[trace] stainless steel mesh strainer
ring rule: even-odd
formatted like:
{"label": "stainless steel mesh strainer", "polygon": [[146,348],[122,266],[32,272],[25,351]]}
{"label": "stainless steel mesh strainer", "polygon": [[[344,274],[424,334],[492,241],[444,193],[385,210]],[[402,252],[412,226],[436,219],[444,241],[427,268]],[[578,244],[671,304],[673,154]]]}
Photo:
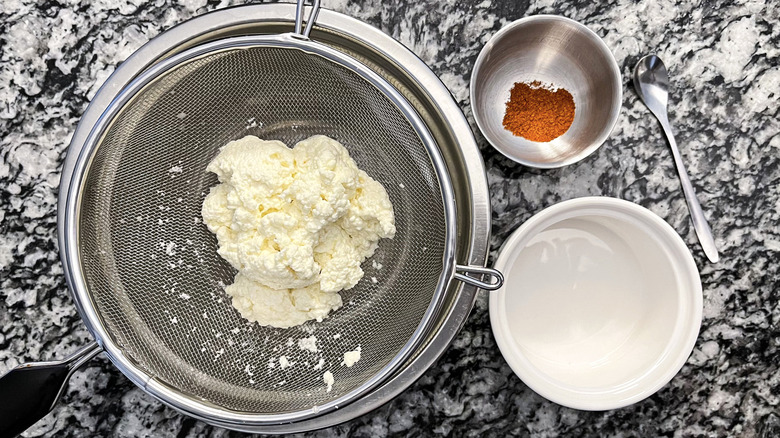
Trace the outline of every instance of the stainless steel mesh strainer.
{"label": "stainless steel mesh strainer", "polygon": [[[191,415],[225,425],[277,424],[311,418],[356,400],[396,370],[415,350],[430,326],[449,282],[454,278],[489,290],[501,286],[501,274],[487,268],[455,266],[455,204],[450,178],[436,144],[422,120],[400,93],[383,79],[351,57],[308,39],[320,2],[316,2],[303,30],[303,0],[300,0],[294,34],[235,37],[200,45],[163,61],[144,72],[117,96],[93,129],[75,165],[66,203],[64,257],[72,276],[69,281],[85,321],[113,362],[134,382],[164,402]],[[285,330],[262,327],[242,319],[222,289],[233,280],[235,270],[217,254],[216,239],[199,220],[204,196],[217,180],[204,170],[224,143],[250,134],[291,144],[315,134],[325,134],[346,145],[359,167],[385,186],[395,209],[397,236],[382,241],[371,261],[364,264],[365,276],[358,285],[342,294],[345,305],[322,322]],[[361,360],[350,368],[341,365],[343,353],[361,346]],[[318,352],[299,348],[298,339],[316,336]],[[331,370],[336,381],[328,392],[322,372]],[[467,274],[492,275],[489,284]],[[278,358],[284,356],[291,365],[283,368]]]}

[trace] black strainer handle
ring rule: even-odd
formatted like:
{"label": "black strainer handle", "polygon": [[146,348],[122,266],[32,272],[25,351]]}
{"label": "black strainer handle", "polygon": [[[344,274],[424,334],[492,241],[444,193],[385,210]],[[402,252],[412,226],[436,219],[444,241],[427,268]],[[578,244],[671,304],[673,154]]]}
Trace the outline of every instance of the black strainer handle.
{"label": "black strainer handle", "polygon": [[19,435],[50,412],[61,396],[72,373],[103,350],[97,342],[93,342],[61,361],[39,362],[22,364],[11,370],[0,378],[0,438],[10,438]]}
{"label": "black strainer handle", "polygon": [[[490,268],[478,266],[470,266],[456,265],[454,278],[460,281],[488,291],[493,291],[501,288],[504,282],[504,277],[498,270]],[[480,279],[467,274],[475,274],[480,276]],[[489,277],[489,281],[481,280],[485,277]]]}

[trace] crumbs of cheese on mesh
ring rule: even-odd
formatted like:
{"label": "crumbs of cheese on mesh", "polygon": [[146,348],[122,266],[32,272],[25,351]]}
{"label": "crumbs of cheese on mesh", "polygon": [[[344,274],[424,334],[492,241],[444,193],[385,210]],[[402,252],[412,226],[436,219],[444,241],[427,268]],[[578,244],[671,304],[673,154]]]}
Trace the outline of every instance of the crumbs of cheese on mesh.
{"label": "crumbs of cheese on mesh", "polygon": [[334,377],[331,371],[326,371],[323,375],[323,380],[327,387],[325,392],[330,392],[332,389],[333,385],[335,381]]}
{"label": "crumbs of cheese on mesh", "polygon": [[319,350],[316,344],[317,340],[316,336],[312,336],[305,338],[299,339],[297,343],[300,350],[305,350],[316,354]]}
{"label": "crumbs of cheese on mesh", "polygon": [[345,365],[347,367],[351,367],[360,360],[361,356],[361,348],[359,345],[355,350],[351,351],[345,352],[343,358],[342,365]]}

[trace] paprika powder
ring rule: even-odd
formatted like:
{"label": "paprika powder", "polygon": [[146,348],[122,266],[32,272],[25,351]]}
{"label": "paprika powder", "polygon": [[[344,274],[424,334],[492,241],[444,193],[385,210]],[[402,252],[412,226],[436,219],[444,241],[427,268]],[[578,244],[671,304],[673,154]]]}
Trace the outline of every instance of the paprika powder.
{"label": "paprika powder", "polygon": [[575,108],[573,97],[567,90],[560,88],[554,90],[544,86],[539,80],[528,83],[516,82],[510,92],[510,99],[506,104],[506,111],[503,121],[503,127],[516,135],[537,142],[548,142],[564,134],[569,128],[574,120]]}

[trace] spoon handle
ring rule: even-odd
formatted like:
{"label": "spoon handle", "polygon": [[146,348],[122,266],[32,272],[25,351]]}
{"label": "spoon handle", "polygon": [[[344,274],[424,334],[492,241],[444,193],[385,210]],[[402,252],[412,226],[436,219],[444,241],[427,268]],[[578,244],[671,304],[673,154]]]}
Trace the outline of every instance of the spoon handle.
{"label": "spoon handle", "polygon": [[712,263],[718,263],[719,257],[710,226],[708,224],[696,195],[692,184],[690,180],[672,132],[670,124],[665,113],[655,114],[661,124],[670,144],[674,160],[676,165],[683,190],[693,222],[694,228],[705,254]]}

